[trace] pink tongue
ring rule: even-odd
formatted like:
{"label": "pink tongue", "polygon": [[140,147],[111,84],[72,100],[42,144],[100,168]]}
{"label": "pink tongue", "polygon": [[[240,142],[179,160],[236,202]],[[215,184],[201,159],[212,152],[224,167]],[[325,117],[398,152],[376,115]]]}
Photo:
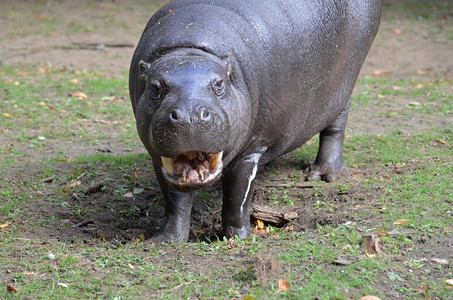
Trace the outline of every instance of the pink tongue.
{"label": "pink tongue", "polygon": [[189,170],[193,170],[191,164],[187,162],[177,162],[175,163],[174,172],[176,174],[181,174],[184,169]]}
{"label": "pink tongue", "polygon": [[189,169],[189,171],[187,173],[187,180],[190,181],[194,181],[198,179],[198,173],[193,169]]}

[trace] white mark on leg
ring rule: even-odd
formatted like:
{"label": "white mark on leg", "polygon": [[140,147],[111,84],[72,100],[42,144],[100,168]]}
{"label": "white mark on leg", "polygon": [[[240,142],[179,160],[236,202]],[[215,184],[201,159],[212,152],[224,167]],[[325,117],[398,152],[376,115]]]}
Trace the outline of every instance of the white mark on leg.
{"label": "white mark on leg", "polygon": [[248,196],[249,192],[250,192],[251,184],[255,177],[257,172],[258,167],[258,163],[260,159],[264,153],[267,149],[267,147],[260,148],[260,152],[251,154],[246,157],[245,162],[249,162],[254,164],[254,166],[251,174],[248,179],[248,184],[243,201],[242,202],[240,210],[241,216],[243,212],[243,208]]}

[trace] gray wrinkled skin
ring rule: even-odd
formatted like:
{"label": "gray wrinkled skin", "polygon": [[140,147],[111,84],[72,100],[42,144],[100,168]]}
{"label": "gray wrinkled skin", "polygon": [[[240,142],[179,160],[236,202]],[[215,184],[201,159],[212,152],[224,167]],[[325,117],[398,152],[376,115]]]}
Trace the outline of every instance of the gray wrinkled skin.
{"label": "gray wrinkled skin", "polygon": [[332,181],[348,173],[342,158],[344,133],[352,91],[361,67],[378,29],[380,17],[381,0],[309,0],[305,1],[295,0],[173,0],[157,12],[148,22],[133,56],[130,69],[130,94],[140,138],[151,156],[166,205],[165,215],[160,232],[152,240],[158,242],[187,240],[190,227],[190,213],[193,199],[191,189],[203,187],[204,183],[177,186],[168,182],[162,168],[161,156],[172,157],[193,151],[216,153],[223,151],[223,170],[221,176],[224,196],[222,213],[224,234],[228,236],[237,235],[242,238],[250,236],[250,223],[249,219],[254,179],[258,168],[278,156],[298,148],[319,132],[320,146],[316,160],[306,171],[308,177]]}

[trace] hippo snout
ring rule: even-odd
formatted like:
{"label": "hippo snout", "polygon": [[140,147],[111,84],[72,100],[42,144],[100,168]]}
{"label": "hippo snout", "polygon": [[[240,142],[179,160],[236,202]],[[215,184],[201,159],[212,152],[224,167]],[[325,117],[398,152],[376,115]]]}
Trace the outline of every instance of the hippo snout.
{"label": "hippo snout", "polygon": [[193,109],[187,109],[183,107],[174,108],[160,112],[152,124],[152,131],[153,141],[158,152],[161,156],[170,157],[178,156],[183,153],[194,151],[209,153],[217,153],[223,151],[228,143],[229,133],[229,123],[227,118],[222,111],[217,111],[213,108],[209,108],[206,106],[197,106]]}
{"label": "hippo snout", "polygon": [[212,112],[208,108],[201,106],[196,109],[192,114],[190,114],[183,110],[178,108],[175,108],[170,112],[169,117],[171,124],[176,127],[183,126],[192,126],[190,125],[198,123],[203,126],[207,126],[211,125],[212,117]]}

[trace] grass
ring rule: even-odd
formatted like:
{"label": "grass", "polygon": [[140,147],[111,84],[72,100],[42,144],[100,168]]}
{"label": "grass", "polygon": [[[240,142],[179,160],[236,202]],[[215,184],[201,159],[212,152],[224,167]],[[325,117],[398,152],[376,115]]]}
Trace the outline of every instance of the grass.
{"label": "grass", "polygon": [[7,163],[11,164],[15,163],[14,157],[22,157],[26,156],[24,149],[31,148],[33,152],[43,155],[49,146],[55,147],[61,152],[71,144],[88,148],[105,144],[111,141],[116,145],[125,150],[130,149],[140,144],[136,134],[135,125],[131,106],[128,100],[126,73],[118,78],[108,78],[104,75],[86,71],[74,73],[60,70],[46,69],[17,69],[10,67],[6,67],[1,70],[4,80],[0,81],[0,89],[5,100],[0,103],[0,109],[3,113],[0,117],[0,126],[6,129],[3,134],[9,143],[3,143],[0,147],[0,155],[8,157]]}
{"label": "grass", "polygon": [[383,6],[383,11],[385,11],[382,17],[386,20],[391,20],[403,18],[407,18],[414,21],[438,21],[440,15],[443,11],[447,11],[452,8],[452,4],[447,1],[438,1],[416,0],[410,0],[408,1],[393,1],[395,2],[388,1],[384,1]]}
{"label": "grass", "polygon": [[[192,297],[197,294],[206,297],[234,297],[240,296],[295,298],[348,299],[352,295],[372,294],[387,297],[376,284],[381,280],[392,281],[394,292],[412,299],[420,295],[412,291],[424,285],[432,286],[426,293],[446,299],[451,291],[443,282],[452,271],[451,266],[434,265],[422,256],[431,254],[413,250],[416,245],[414,239],[429,233],[431,242],[451,236],[453,220],[451,209],[453,190],[451,184],[452,164],[451,129],[439,129],[403,136],[397,132],[382,136],[360,136],[351,138],[346,144],[345,159],[353,166],[366,165],[374,175],[360,180],[366,181],[366,190],[372,193],[379,187],[379,205],[387,207],[384,212],[376,210],[362,212],[369,217],[375,215],[381,220],[378,226],[367,227],[367,223],[347,222],[339,226],[319,225],[317,230],[306,233],[288,233],[280,231],[265,236],[254,236],[248,240],[236,240],[233,249],[228,249],[226,240],[173,245],[152,245],[145,252],[142,243],[133,243],[111,247],[111,243],[97,242],[93,244],[59,242],[55,241],[42,245],[38,239],[21,240],[20,235],[23,230],[40,229],[31,225],[34,221],[19,224],[30,197],[28,191],[40,188],[40,182],[2,178],[1,196],[8,201],[0,203],[1,220],[12,222],[13,226],[2,232],[0,248],[3,253],[0,262],[12,275],[0,277],[3,285],[7,283],[5,278],[10,277],[22,296],[52,299],[68,298],[123,297],[132,299],[152,296],[168,299]],[[71,176],[60,180],[74,179],[88,169],[95,171],[86,176],[95,177],[109,169],[113,184],[108,185],[107,189],[118,189],[121,181],[128,191],[137,185],[132,176],[123,176],[131,173],[132,169],[144,165],[147,159],[146,155],[124,155],[115,157],[100,154],[80,157],[69,163]],[[390,231],[396,228],[410,230],[410,234],[403,230],[400,234],[382,237],[388,255],[371,258],[364,255],[360,247],[362,231]],[[271,257],[279,261],[280,269],[271,276],[271,281],[263,281],[257,263],[264,257]],[[315,147],[309,146],[290,154],[301,160],[315,155]],[[59,162],[47,162],[42,168],[42,176],[56,175]],[[290,291],[278,292],[277,278],[286,278],[291,284]],[[352,258],[352,263],[347,266],[335,266],[331,262],[340,257]],[[356,189],[358,185],[340,183],[335,186],[342,193]],[[389,179],[380,174],[392,169],[397,163],[404,172],[400,174],[391,173]],[[425,275],[422,271],[428,268],[440,268],[441,277]],[[209,261],[220,267],[199,269],[201,261]],[[397,225],[392,224],[399,219],[410,219],[408,223]],[[0,293],[2,299],[13,299],[13,295],[5,294],[3,289]],[[319,182],[319,191],[332,187]],[[444,138],[448,145],[436,141]],[[54,254],[56,259],[49,258],[49,253]],[[203,198],[210,194],[199,194]],[[18,254],[22,258],[18,264]]]}
{"label": "grass", "polygon": [[[451,80],[435,81],[429,81],[421,79],[416,79],[410,80],[406,79],[394,80],[386,78],[365,77],[359,80],[359,84],[365,85],[365,90],[357,93],[353,96],[352,109],[371,104],[381,106],[388,105],[390,109],[386,111],[384,109],[384,114],[394,117],[401,115],[409,115],[415,112],[422,114],[429,118],[434,118],[438,116],[445,116],[451,114],[453,110],[453,95],[449,89],[453,82]],[[377,114],[382,114],[381,109]],[[380,88],[375,89],[376,85]]]}

